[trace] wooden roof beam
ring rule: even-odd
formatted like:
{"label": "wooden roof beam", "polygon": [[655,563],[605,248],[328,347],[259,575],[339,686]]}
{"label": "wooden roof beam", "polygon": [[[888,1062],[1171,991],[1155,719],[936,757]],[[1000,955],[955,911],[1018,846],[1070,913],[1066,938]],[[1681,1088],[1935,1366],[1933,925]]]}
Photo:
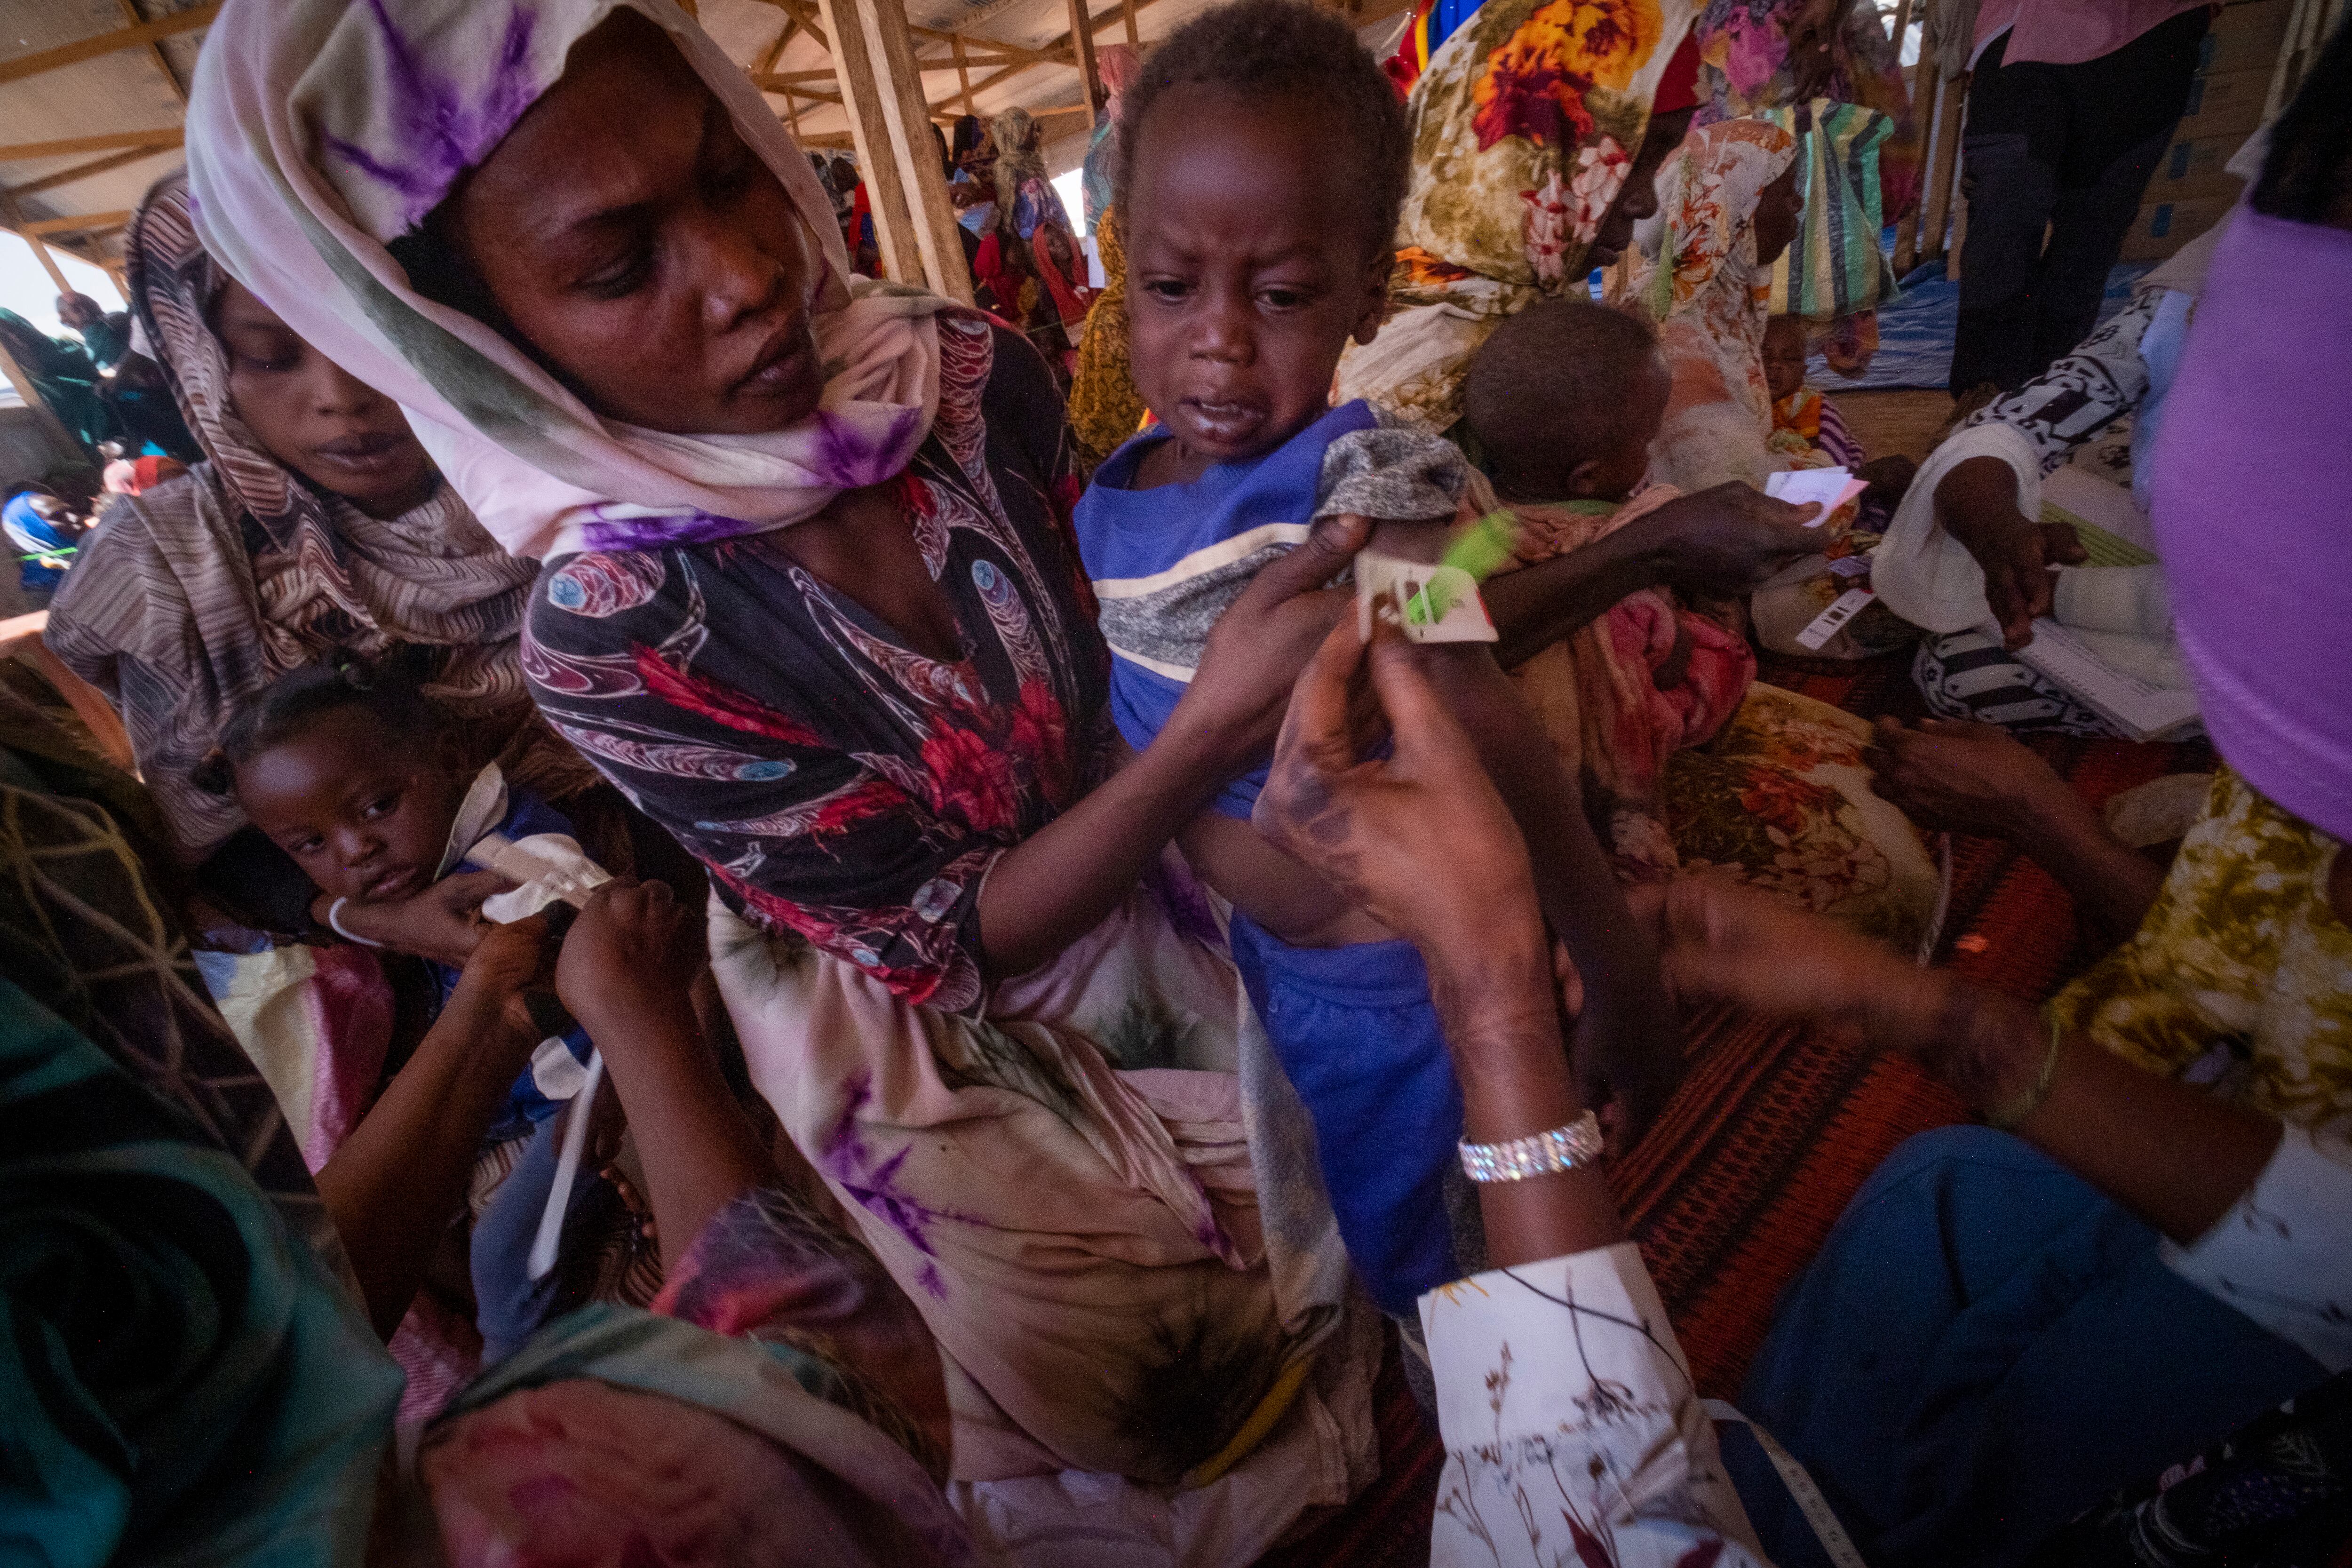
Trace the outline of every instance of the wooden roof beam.
{"label": "wooden roof beam", "polygon": [[24,232],[43,235],[100,231],[121,226],[133,215],[126,209],[110,212],[54,217],[27,221],[18,226]]}
{"label": "wooden roof beam", "polygon": [[136,147],[144,154],[183,146],[184,132],[177,126],[145,131],[107,133],[35,142],[0,145],[0,163],[25,161]]}
{"label": "wooden roof beam", "polygon": [[145,46],[208,26],[220,9],[220,0],[212,1],[173,15],[0,62],[0,83],[18,80],[129,48]]}
{"label": "wooden roof beam", "polygon": [[[1129,10],[1139,11],[1152,4],[1154,0],[1132,0],[1132,5],[1115,5],[1098,14],[1087,17],[1088,34],[1098,32],[1115,20],[1122,20]],[[1024,64],[1007,66],[971,86],[971,91],[977,94],[1032,67]],[[1056,62],[1067,67],[1072,61],[1070,35],[1066,33],[1050,41],[1044,52],[1056,56]],[[931,105],[935,111],[944,110],[956,100],[951,98]],[[1085,0],[1073,0],[1074,15]]]}
{"label": "wooden roof beam", "polygon": [[8,188],[8,195],[16,197],[24,197],[102,174],[121,166],[154,155],[161,148],[140,147],[115,153]]}

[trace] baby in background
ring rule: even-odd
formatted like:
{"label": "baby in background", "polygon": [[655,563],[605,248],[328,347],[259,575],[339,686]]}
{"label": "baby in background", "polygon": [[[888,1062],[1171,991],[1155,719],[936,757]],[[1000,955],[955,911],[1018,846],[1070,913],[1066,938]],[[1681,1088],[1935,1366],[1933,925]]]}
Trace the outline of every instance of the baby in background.
{"label": "baby in background", "polygon": [[1773,429],[1768,440],[1769,449],[1795,460],[1795,466],[1859,468],[1864,463],[1864,450],[1850,434],[1832,403],[1806,381],[1808,325],[1801,318],[1780,314],[1767,320],[1762,353],[1768,390],[1773,401]]}
{"label": "baby in background", "polygon": [[[1642,487],[1668,401],[1671,379],[1649,321],[1587,300],[1562,299],[1537,303],[1501,324],[1472,359],[1464,384],[1465,412],[1499,498],[1513,504],[1518,525],[1515,561],[1528,565],[1572,552],[1617,531],[1680,494],[1672,486]],[[1673,752],[1710,740],[1740,702],[1757,670],[1734,604],[1700,609],[1663,585],[1633,592],[1566,641],[1536,653],[1517,673],[1565,769],[1580,781],[1587,811],[1607,825],[1621,874],[1644,878],[1675,863],[1658,818],[1660,774]]]}
{"label": "baby in background", "polygon": [[[329,919],[341,931],[343,907],[405,899],[454,869],[443,861],[474,773],[462,765],[449,721],[409,680],[391,672],[311,666],[283,675],[234,718],[195,781],[204,788],[234,796],[257,829],[288,853],[332,902]],[[475,1224],[470,1253],[481,1328],[489,1359],[527,1337],[552,1305],[562,1268],[536,1284],[527,1278],[525,1261],[555,1175],[560,1110],[583,1086],[591,1043],[575,1025],[544,1037],[485,1137],[484,1148],[528,1136],[529,1146]],[[526,790],[515,789],[494,829],[508,838],[586,866],[568,819]],[[446,1004],[462,973],[456,966],[425,961],[436,984],[436,1010]],[[517,921],[536,910],[505,894],[484,906],[488,918]],[[576,1188],[567,1210],[567,1237],[594,1205]]]}
{"label": "baby in background", "polygon": [[[1350,338],[1368,342],[1379,328],[1411,149],[1403,111],[1386,79],[1341,20],[1303,5],[1248,0],[1199,16],[1160,45],[1125,104],[1117,180],[1129,270],[1130,354],[1135,383],[1160,422],[1106,459],[1076,510],[1079,544],[1114,659],[1111,708],[1125,741],[1149,745],[1183,695],[1213,625],[1261,567],[1307,539],[1314,520],[1349,513],[1373,521],[1369,549],[1423,563],[1440,554],[1471,476],[1451,443],[1388,423],[1365,403],[1328,405],[1337,361]],[[1374,1297],[1392,1313],[1476,1264],[1475,1237],[1458,1258],[1444,1191],[1461,1131],[1461,1100],[1417,952],[1259,836],[1248,822],[1264,772],[1232,784],[1180,840],[1194,868],[1234,905],[1234,957],[1280,1059],[1315,1123],[1320,1164],[1344,1243]],[[1470,730],[1561,898],[1546,907],[1558,927],[1561,904],[1599,912],[1622,907],[1549,748],[1486,647],[1460,644],[1421,647]]]}

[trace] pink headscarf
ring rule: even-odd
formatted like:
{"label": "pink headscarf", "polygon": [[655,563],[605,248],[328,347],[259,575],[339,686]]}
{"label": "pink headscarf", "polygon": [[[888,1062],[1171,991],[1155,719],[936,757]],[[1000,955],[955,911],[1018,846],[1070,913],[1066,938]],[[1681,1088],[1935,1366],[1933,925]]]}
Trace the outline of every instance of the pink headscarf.
{"label": "pink headscarf", "polygon": [[[667,0],[229,0],[209,30],[187,114],[189,176],[198,235],[218,262],[338,365],[407,406],[419,437],[486,527],[512,553],[534,557],[717,538],[790,525],[817,513],[838,493],[898,473],[927,433],[936,406],[939,355],[932,315],[950,302],[916,289],[852,282],[832,207],[803,155],[737,65]],[[385,244],[415,227],[561,76],[571,47],[623,8],[659,25],[793,200],[816,259],[813,322],[820,357],[831,373],[817,412],[786,430],[751,436],[681,436],[604,419],[489,326],[416,295]]]}
{"label": "pink headscarf", "polygon": [[2179,638],[2211,737],[2225,760],[2272,801],[2336,837],[2352,840],[2352,431],[2343,404],[2352,368],[2352,231],[2294,222],[2240,208],[2215,253],[2153,458],[2153,520]]}

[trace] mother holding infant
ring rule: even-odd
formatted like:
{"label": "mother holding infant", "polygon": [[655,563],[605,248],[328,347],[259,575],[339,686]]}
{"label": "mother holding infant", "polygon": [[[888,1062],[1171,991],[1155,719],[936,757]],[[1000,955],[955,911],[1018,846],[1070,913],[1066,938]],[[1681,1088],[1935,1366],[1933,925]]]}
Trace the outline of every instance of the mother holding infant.
{"label": "mother holding infant", "polygon": [[1346,1270],[1295,1111],[1224,956],[1212,910],[1166,848],[1171,834],[1269,744],[1293,679],[1341,607],[1329,582],[1357,541],[1337,527],[1269,571],[1224,620],[1178,714],[1154,745],[1113,773],[1105,650],[1066,528],[1076,486],[1047,368],[1018,335],[938,297],[851,279],[827,202],[803,158],[737,67],[665,0],[548,0],[530,9],[424,0],[352,7],[319,1],[227,10],[205,49],[190,147],[196,223],[222,264],[338,363],[406,405],[435,459],[509,551],[543,562],[527,614],[523,668],[549,721],[709,867],[716,892],[712,957],[759,1089],[934,1330],[949,1366],[957,1479],[980,1482],[1076,1468],[1164,1482],[1262,1474],[1267,1510],[1343,1499],[1370,1465],[1369,1331],[1344,1312]]}

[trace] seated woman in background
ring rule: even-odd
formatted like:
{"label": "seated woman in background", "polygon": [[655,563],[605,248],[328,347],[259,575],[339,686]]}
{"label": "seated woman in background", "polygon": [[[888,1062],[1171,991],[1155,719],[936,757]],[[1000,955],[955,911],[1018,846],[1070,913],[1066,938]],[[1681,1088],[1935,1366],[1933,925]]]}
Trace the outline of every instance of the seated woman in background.
{"label": "seated woman in background", "polygon": [[1769,448],[1774,410],[1762,354],[1772,266],[1794,237],[1800,212],[1794,137],[1766,121],[1731,119],[1694,131],[1656,178],[1658,214],[1636,233],[1644,259],[1627,293],[1656,320],[1673,384],[1652,474],[1687,491],[1737,479],[1760,487],[1767,476],[1792,465]]}
{"label": "seated woman in background", "polygon": [[[2144,516],[2150,510],[2152,462],[2161,419],[2213,257],[2241,206],[2137,281],[2128,305],[2042,374],[1972,413],[1928,456],[1915,490],[1895,514],[1873,581],[1893,609],[1927,631],[1913,672],[1931,710],[1945,718],[1994,723],[2019,731],[2108,736],[2114,728],[2060,685],[2013,656],[2032,639],[2034,618],[2046,616],[2108,629],[2058,601],[2064,577],[2051,568],[2083,564],[2089,554],[2072,525],[2042,521],[2040,483],[2062,467],[2090,456],[2084,449],[2119,419],[2130,419],[2130,486],[2134,504]],[[2133,640],[2103,648],[2137,676],[2168,687],[2185,682],[2166,601],[2145,619],[2117,624]],[[2266,128],[2250,137],[2227,167],[2252,188],[2269,141]],[[2157,568],[2106,568],[2099,575],[2149,591],[2162,579]]]}
{"label": "seated woman in background", "polygon": [[[106,693],[122,713],[139,765],[170,824],[173,851],[237,926],[332,942],[310,879],[247,824],[235,801],[197,788],[192,775],[236,708],[291,668],[344,658],[372,660],[400,645],[429,649],[425,693],[457,717],[476,765],[498,755],[509,779],[560,800],[597,784],[593,772],[532,714],[517,653],[522,603],[535,568],[496,545],[417,443],[400,407],[330,362],[213,263],[190,226],[185,176],[173,174],[149,194],[128,237],[131,300],[206,458],[180,479],[110,500],[85,547],[83,565],[54,605],[46,640],[71,669]],[[458,963],[472,940],[445,894],[428,889],[412,900],[352,914],[350,932]]]}

